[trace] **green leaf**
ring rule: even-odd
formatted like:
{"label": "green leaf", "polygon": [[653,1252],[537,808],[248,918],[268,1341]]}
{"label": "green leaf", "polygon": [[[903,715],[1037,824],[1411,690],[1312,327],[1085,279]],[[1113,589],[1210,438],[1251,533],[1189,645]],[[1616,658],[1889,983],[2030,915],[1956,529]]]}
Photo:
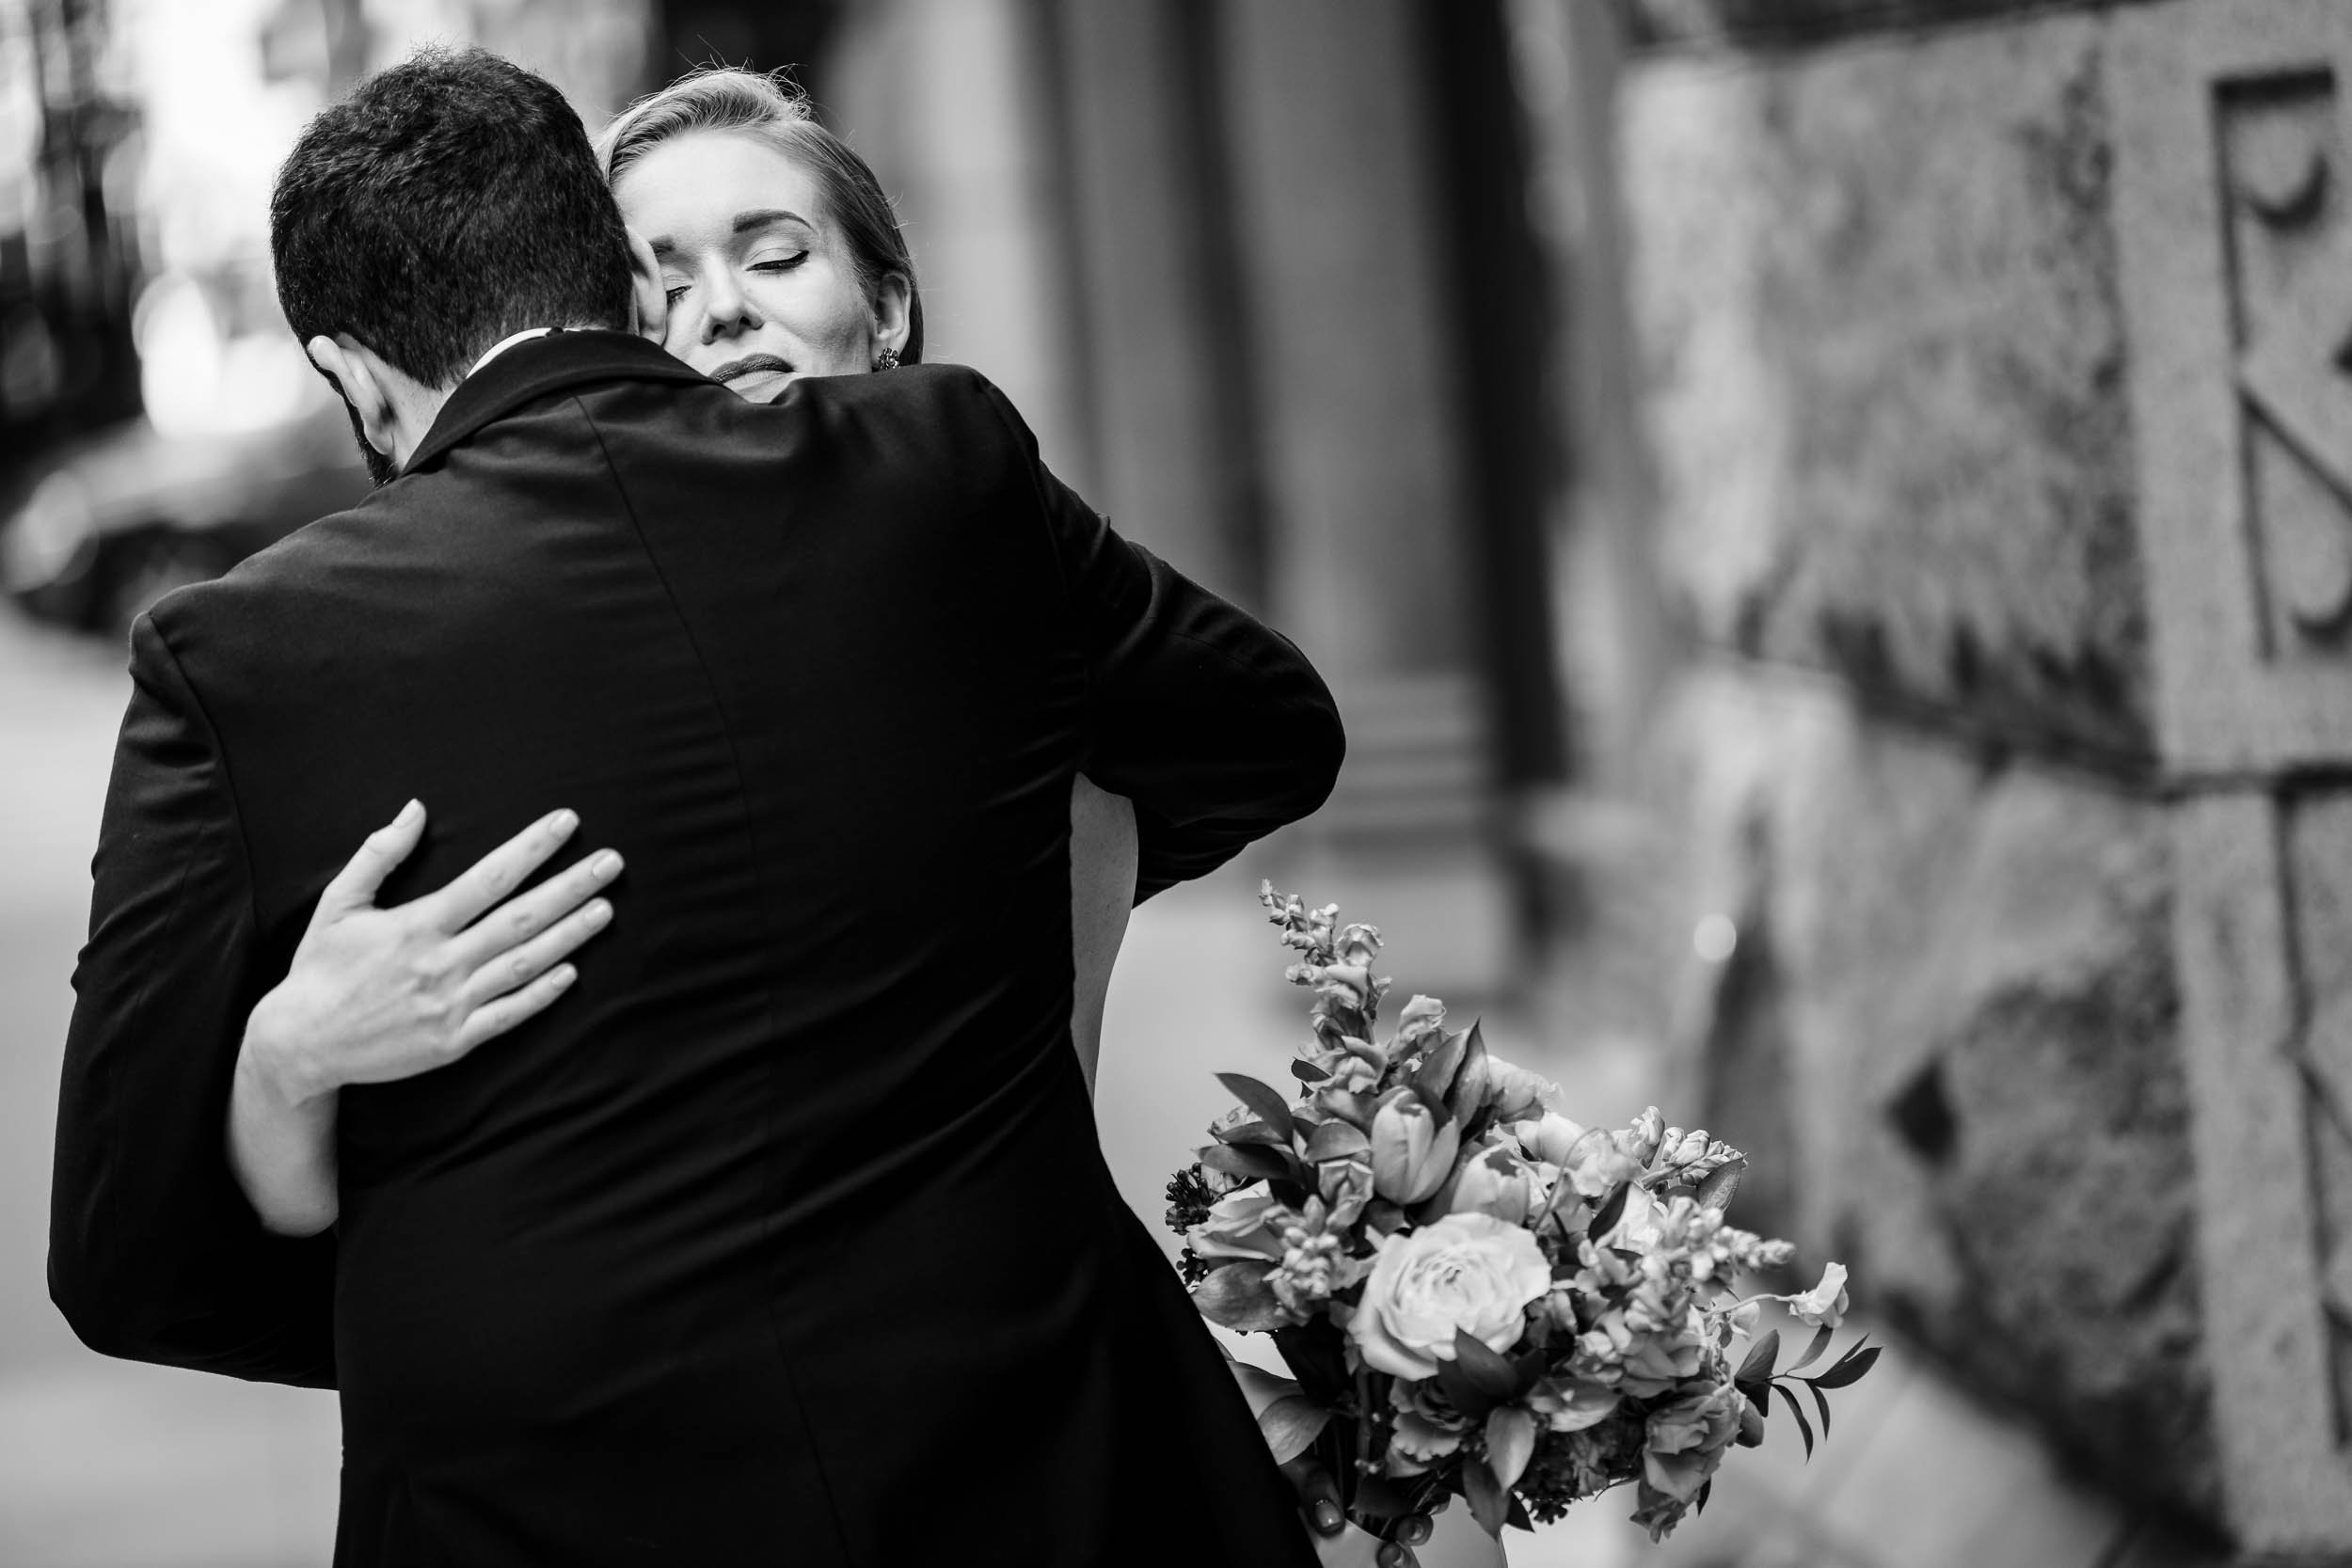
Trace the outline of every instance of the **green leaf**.
{"label": "green leaf", "polygon": [[1811,1457],[1814,1442],[1812,1430],[1794,1393],[1785,1385],[1773,1384],[1772,1387],[1785,1401],[1801,1432],[1807,1459]]}
{"label": "green leaf", "polygon": [[1510,1509],[1505,1522],[1513,1527],[1533,1533],[1535,1528],[1534,1524],[1518,1495],[1514,1493],[1509,1497]]}
{"label": "green leaf", "polygon": [[1765,1433],[1765,1406],[1761,1400],[1768,1397],[1768,1388],[1758,1388],[1753,1394],[1743,1387],[1740,1391],[1748,1396],[1748,1401],[1741,1408],[1740,1431],[1735,1440],[1739,1446],[1752,1448],[1760,1446]]}
{"label": "green leaf", "polygon": [[1234,1146],[1214,1144],[1199,1150],[1199,1159],[1204,1166],[1249,1180],[1289,1179],[1292,1170],[1282,1152],[1266,1146],[1249,1145]]}
{"label": "green leaf", "polygon": [[1416,1511],[1412,1494],[1391,1478],[1376,1473],[1358,1476],[1349,1506],[1352,1512],[1375,1519],[1394,1518]]}
{"label": "green leaf", "polygon": [[1755,1342],[1735,1376],[1735,1382],[1759,1382],[1772,1378],[1779,1346],[1779,1330],[1770,1330]]}
{"label": "green leaf", "polygon": [[1820,1435],[1825,1442],[1831,1432],[1831,1415],[1829,1403],[1824,1393],[1817,1384],[1806,1384],[1818,1409],[1821,1423]]}
{"label": "green leaf", "polygon": [[1587,1227],[1587,1232],[1597,1243],[1612,1230],[1623,1214],[1630,1189],[1630,1182],[1618,1184],[1603,1200]]}
{"label": "green leaf", "polygon": [[1220,1142],[1230,1145],[1245,1145],[1251,1144],[1278,1147],[1287,1145],[1289,1138],[1261,1120],[1252,1120],[1229,1127],[1211,1127],[1211,1135]]}
{"label": "green leaf", "polygon": [[1803,1355],[1786,1370],[1790,1373],[1798,1372],[1817,1361],[1830,1344],[1835,1331],[1825,1324],[1820,1327],[1808,1344]]}
{"label": "green leaf", "polygon": [[1846,1386],[1859,1380],[1876,1361],[1880,1353],[1879,1347],[1871,1347],[1865,1351],[1859,1343],[1833,1368],[1807,1380],[1820,1388],[1835,1388]]}
{"label": "green leaf", "polygon": [[1523,1406],[1501,1404],[1488,1414],[1485,1429],[1488,1461],[1500,1484],[1506,1490],[1517,1483],[1532,1457],[1537,1433],[1535,1417]]}
{"label": "green leaf", "polygon": [[1218,1081],[1258,1117],[1279,1133],[1281,1142],[1288,1144],[1293,1129],[1287,1098],[1265,1084],[1246,1074],[1220,1072],[1216,1075]]}
{"label": "green leaf", "polygon": [[1411,1079],[1412,1085],[1438,1116],[1445,1115],[1444,1101],[1464,1057],[1468,1037],[1465,1033],[1444,1036],[1439,1044],[1430,1049]]}
{"label": "green leaf", "polygon": [[1694,1515],[1702,1514],[1711,1493],[1711,1478],[1700,1487],[1693,1500],[1692,1511]]}
{"label": "green leaf", "polygon": [[1720,1212],[1726,1208],[1734,1196],[1746,1166],[1744,1155],[1729,1161],[1700,1182],[1694,1193],[1695,1198],[1702,1208]]}
{"label": "green leaf", "polygon": [[1367,1154],[1370,1147],[1368,1138],[1362,1131],[1343,1120],[1331,1120],[1316,1126],[1306,1139],[1306,1158],[1311,1164]]}
{"label": "green leaf", "polygon": [[1304,1058],[1294,1058],[1289,1064],[1289,1069],[1294,1077],[1307,1085],[1315,1085],[1326,1081],[1332,1075],[1330,1071]]}
{"label": "green leaf", "polygon": [[1261,1260],[1230,1264],[1214,1270],[1194,1291],[1194,1300],[1202,1316],[1235,1332],[1268,1332],[1286,1323],[1290,1318],[1267,1282],[1268,1266]]}
{"label": "green leaf", "polygon": [[1449,1113],[1457,1122],[1467,1124],[1479,1114],[1491,1080],[1487,1067],[1488,1053],[1484,1045],[1479,1023],[1474,1022],[1468,1033],[1459,1067],[1445,1095]]}
{"label": "green leaf", "polygon": [[1463,1416],[1472,1420],[1482,1420],[1500,1402],[1499,1396],[1487,1392],[1455,1361],[1439,1360],[1437,1365],[1436,1377],[1448,1401]]}
{"label": "green leaf", "polygon": [[1464,1330],[1457,1327],[1454,1342],[1454,1363],[1475,1386],[1493,1400],[1513,1398],[1520,1391],[1518,1371],[1510,1360]]}
{"label": "green leaf", "polygon": [[1485,1462],[1475,1457],[1465,1457],[1462,1462],[1461,1474],[1465,1495],[1474,1519],[1488,1535],[1498,1539],[1509,1511],[1509,1494]]}
{"label": "green leaf", "polygon": [[1258,1423],[1277,1465],[1285,1464],[1307,1450],[1331,1418],[1331,1412],[1298,1393],[1278,1398],[1258,1414]]}

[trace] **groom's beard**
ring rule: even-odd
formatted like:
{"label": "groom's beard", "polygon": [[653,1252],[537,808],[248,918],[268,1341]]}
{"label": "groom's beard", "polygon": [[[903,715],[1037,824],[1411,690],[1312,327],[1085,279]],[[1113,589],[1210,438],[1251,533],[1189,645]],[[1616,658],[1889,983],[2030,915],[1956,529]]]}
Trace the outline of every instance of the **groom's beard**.
{"label": "groom's beard", "polygon": [[369,443],[356,407],[344,398],[346,414],[367,471],[373,484],[379,488],[389,484],[399,476],[399,467]]}

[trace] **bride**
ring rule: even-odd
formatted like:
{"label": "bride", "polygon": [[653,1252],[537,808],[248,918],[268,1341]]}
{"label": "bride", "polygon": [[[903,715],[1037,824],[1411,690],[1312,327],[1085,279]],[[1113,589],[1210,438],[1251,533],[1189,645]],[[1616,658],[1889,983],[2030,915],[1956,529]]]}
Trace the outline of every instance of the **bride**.
{"label": "bride", "polygon": [[[921,360],[924,331],[915,268],[887,198],[866,164],[768,77],[719,70],[689,77],[624,112],[598,139],[596,152],[632,236],[641,330],[688,364],[750,401],[773,402],[799,377],[882,372]],[[374,907],[375,890],[423,838],[427,814],[416,805],[370,839],[323,898],[286,980],[254,1009],[236,1079],[229,1131],[232,1167],[264,1222],[288,1234],[313,1234],[334,1222],[333,1088],[409,1077],[480,1047],[556,1002],[572,976],[571,956],[613,916],[604,892],[621,873],[617,855],[589,854],[528,892],[515,893],[567,844],[579,824],[561,811],[493,853],[441,894],[390,910]],[[1079,778],[1071,800],[1072,1039],[1089,1086],[1094,1077],[1104,997],[1136,886],[1138,838],[1130,803]],[[1306,1465],[1292,1465],[1304,1514],[1330,1561],[1342,1549],[1330,1479]],[[1411,1519],[1376,1556],[1383,1568],[1412,1564],[1430,1522]],[[293,1076],[313,1089],[298,1108],[276,1086]]]}

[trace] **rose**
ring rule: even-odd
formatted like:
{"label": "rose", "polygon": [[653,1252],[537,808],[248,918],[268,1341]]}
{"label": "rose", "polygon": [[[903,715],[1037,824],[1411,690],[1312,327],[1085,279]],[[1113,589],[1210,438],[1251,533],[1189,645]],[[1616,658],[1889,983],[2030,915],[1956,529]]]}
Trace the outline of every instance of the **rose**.
{"label": "rose", "polygon": [[1459,1128],[1450,1119],[1439,1121],[1409,1088],[1398,1088],[1382,1101],[1370,1130],[1375,1187],[1379,1196],[1398,1204],[1415,1204],[1432,1196],[1451,1175],[1459,1146]]}
{"label": "rose", "polygon": [[1644,1458],[1644,1478],[1651,1487],[1679,1501],[1689,1501],[1719,1465],[1723,1453],[1739,1433],[1745,1398],[1729,1385],[1719,1385],[1706,1392],[1683,1396],[1653,1411],[1647,1422]]}
{"label": "rose", "polygon": [[1383,1237],[1359,1306],[1347,1326],[1363,1360],[1376,1370],[1411,1380],[1434,1375],[1439,1362],[1453,1360],[1455,1332],[1467,1332],[1499,1353],[1508,1351],[1522,1335],[1525,1308],[1550,1289],[1549,1268],[1532,1234],[1484,1213],[1454,1213],[1421,1227]]}
{"label": "rose", "polygon": [[1849,1307],[1846,1267],[1832,1261],[1826,1267],[1820,1282],[1811,1291],[1785,1298],[1794,1315],[1808,1326],[1836,1328]]}

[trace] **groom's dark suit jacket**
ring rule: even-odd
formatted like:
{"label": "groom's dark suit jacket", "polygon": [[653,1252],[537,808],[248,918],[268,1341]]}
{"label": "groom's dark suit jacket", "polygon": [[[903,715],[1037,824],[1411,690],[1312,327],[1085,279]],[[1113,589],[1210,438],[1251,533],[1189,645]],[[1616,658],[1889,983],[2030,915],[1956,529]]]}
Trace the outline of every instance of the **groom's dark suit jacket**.
{"label": "groom's dark suit jacket", "polygon": [[[1208,870],[1326,798],[1343,743],[1327,690],[1290,643],[1119,537],[1043,468],[1019,416],[978,374],[947,366],[799,383],[774,406],[749,405],[631,337],[570,332],[513,348],[460,386],[399,481],[139,621],[63,1081],[49,1272],[54,1297],[88,1344],[110,1354],[341,1390],[346,1436],[340,1564],[565,1564],[1303,1561],[1288,1494],[1179,1285],[1109,1182],[1070,1044],[1069,787],[1079,770],[1136,803],[1144,895]],[[340,1097],[341,1222],[307,1242],[264,1233],[225,1166],[224,1113],[244,1018],[287,965],[324,882],[411,795],[432,809],[429,842],[384,897],[428,891],[553,806],[580,811],[579,843],[626,853],[615,923],[581,955],[581,979],[550,1011],[448,1069]]]}

